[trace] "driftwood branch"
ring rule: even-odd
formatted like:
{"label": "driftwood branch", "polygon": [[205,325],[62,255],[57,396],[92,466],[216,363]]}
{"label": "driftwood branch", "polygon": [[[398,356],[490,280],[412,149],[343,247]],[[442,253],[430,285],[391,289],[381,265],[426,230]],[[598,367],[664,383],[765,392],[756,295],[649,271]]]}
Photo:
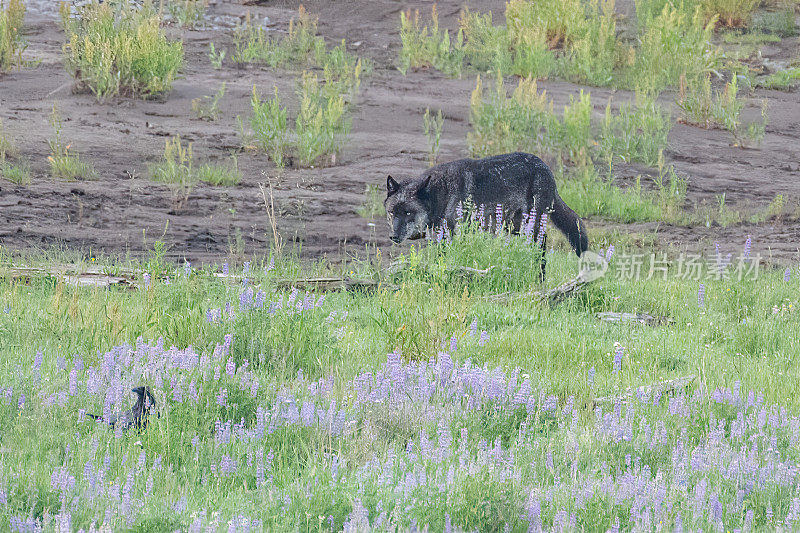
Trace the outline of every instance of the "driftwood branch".
{"label": "driftwood branch", "polygon": [[630,313],[602,312],[596,314],[596,317],[603,321],[619,323],[633,323],[652,326],[666,325],[674,322],[673,318],[661,316],[653,316],[646,313]]}
{"label": "driftwood branch", "polygon": [[655,384],[642,386],[634,388],[627,388],[625,392],[620,395],[601,397],[594,400],[594,405],[625,403],[629,402],[635,397],[647,397],[652,398],[654,394],[662,394],[672,393],[686,388],[696,379],[696,375],[690,375],[660,382]]}
{"label": "driftwood branch", "polygon": [[486,297],[487,300],[495,302],[508,302],[518,298],[531,298],[544,303],[555,304],[568,297],[576,295],[582,288],[596,279],[593,275],[591,271],[581,271],[577,277],[557,287],[545,291],[511,292],[493,295]]}
{"label": "driftwood branch", "polygon": [[381,286],[391,289],[396,288],[396,286],[369,279],[357,279],[341,277],[317,277],[315,278],[281,279],[275,281],[279,287],[286,289],[296,288],[300,290],[320,290],[324,291],[347,290],[374,290]]}
{"label": "driftwood branch", "polygon": [[35,277],[50,276],[61,279],[68,285],[80,287],[98,287],[102,288],[113,286],[136,287],[136,279],[132,272],[121,272],[116,275],[109,275],[97,269],[90,268],[84,269],[76,269],[74,265],[55,265],[48,268],[22,267],[13,267],[5,272],[0,272],[0,277],[10,277],[11,279],[28,283]]}

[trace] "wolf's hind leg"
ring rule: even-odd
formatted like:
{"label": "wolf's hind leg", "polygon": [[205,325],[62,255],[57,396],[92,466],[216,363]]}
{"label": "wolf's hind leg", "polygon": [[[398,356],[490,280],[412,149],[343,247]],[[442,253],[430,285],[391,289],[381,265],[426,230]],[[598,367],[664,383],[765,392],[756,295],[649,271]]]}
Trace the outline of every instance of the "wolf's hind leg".
{"label": "wolf's hind leg", "polygon": [[541,247],[542,251],[540,263],[540,283],[543,283],[545,279],[546,269],[546,253],[547,249],[546,245],[547,237],[545,232],[542,238],[541,243]]}

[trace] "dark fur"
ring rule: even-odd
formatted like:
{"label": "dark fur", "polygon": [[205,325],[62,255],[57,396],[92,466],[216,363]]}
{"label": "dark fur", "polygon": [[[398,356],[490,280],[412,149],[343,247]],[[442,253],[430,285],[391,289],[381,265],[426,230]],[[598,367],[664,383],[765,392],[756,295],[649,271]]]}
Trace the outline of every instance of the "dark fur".
{"label": "dark fur", "polygon": [[[111,415],[107,422],[112,428],[118,424],[122,425],[123,429],[127,429],[132,426],[141,429],[146,428],[147,420],[151,410],[154,409],[156,404],[155,399],[150,388],[145,386],[141,386],[131,389],[137,396],[137,400],[132,409],[124,412],[118,415]],[[94,420],[103,420],[103,416],[91,414],[86,415]]]}
{"label": "dark fur", "polygon": [[[478,159],[463,159],[438,165],[427,170],[418,177],[400,182],[389,176],[387,180],[387,197],[384,203],[392,233],[391,239],[395,242],[424,237],[429,230],[437,230],[446,222],[449,229],[455,228],[457,205],[471,200],[475,206],[485,206],[486,217],[493,219],[496,205],[503,205],[503,220],[510,224],[512,232],[519,233],[524,215],[535,209],[537,219],[534,228],[534,235],[538,235],[542,212],[547,213],[550,221],[565,235],[578,256],[588,249],[588,240],[583,223],[576,213],[566,205],[558,194],[554,177],[547,165],[535,155],[517,152]],[[542,262],[542,279],[545,268]]]}

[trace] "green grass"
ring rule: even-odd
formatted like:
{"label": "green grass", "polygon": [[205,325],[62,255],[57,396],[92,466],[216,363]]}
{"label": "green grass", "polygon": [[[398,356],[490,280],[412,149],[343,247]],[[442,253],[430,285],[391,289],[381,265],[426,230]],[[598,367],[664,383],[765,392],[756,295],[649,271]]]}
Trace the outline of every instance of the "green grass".
{"label": "green grass", "polygon": [[164,5],[171,20],[184,27],[194,28],[202,24],[207,7],[207,0],[168,0]]}
{"label": "green grass", "polygon": [[179,136],[165,140],[165,149],[160,161],[149,166],[151,180],[168,185],[172,193],[173,207],[178,210],[184,208],[195,186],[201,181],[216,186],[232,186],[238,184],[241,179],[236,156],[232,156],[230,164],[219,164],[207,162],[196,165],[194,160],[193,143],[183,144]]}
{"label": "green grass", "polygon": [[0,72],[6,71],[19,62],[24,45],[22,40],[21,33],[26,9],[23,0],[9,0],[0,4]]}
{"label": "green grass", "polygon": [[98,100],[104,100],[121,94],[145,98],[162,96],[169,91],[183,63],[183,47],[181,41],[169,41],[160,26],[160,19],[150,3],[141,9],[134,8],[126,0],[116,9],[108,3],[91,3],[79,8],[75,16],[62,9],[62,19],[67,37],[64,52],[67,70],[75,77],[78,87],[93,92]]}
{"label": "green grass", "polygon": [[667,145],[667,139],[672,126],[672,120],[668,112],[662,109],[653,98],[640,93],[636,95],[636,102],[622,104],[617,114],[612,114],[610,102],[607,106],[598,141],[599,154],[603,157],[617,156],[627,162],[636,161],[653,167],[658,163],[659,155]]}
{"label": "green grass", "polygon": [[[464,35],[463,30],[459,30],[453,42],[447,29],[439,29],[438,14],[435,4],[431,9],[431,21],[430,25],[421,26],[419,10],[415,10],[413,14],[410,9],[400,13],[400,37],[402,45],[399,60],[398,69],[404,74],[410,69],[432,66],[453,76],[460,76],[464,54]],[[491,25],[491,16],[488,17]]]}
{"label": "green grass", "polygon": [[226,84],[224,81],[217,92],[212,96],[204,96],[200,98],[193,99],[191,103],[193,113],[197,119],[213,121],[219,117],[219,103],[226,91]]}
{"label": "green grass", "polygon": [[712,92],[710,76],[688,83],[682,82],[677,104],[683,113],[682,121],[707,128],[714,126],[722,127],[731,133],[735,144],[742,146],[760,143],[763,139],[768,119],[766,101],[762,101],[760,121],[745,123],[741,120],[741,113],[745,102],[738,97],[738,76],[732,74],[731,81],[726,83],[724,89]]}
{"label": "green grass", "polygon": [[383,203],[385,196],[385,192],[382,188],[375,184],[366,184],[364,195],[364,200],[356,211],[359,216],[369,219],[382,218],[386,213]]}
{"label": "green grass", "polygon": [[272,99],[263,100],[255,86],[251,99],[253,114],[249,120],[253,133],[242,132],[246,145],[252,138],[257,148],[268,154],[278,168],[282,168],[294,157],[298,165],[303,167],[335,165],[339,153],[347,139],[350,127],[349,100],[358,89],[358,68],[354,74],[356,81],[351,83],[336,78],[328,67],[322,72],[325,77],[322,81],[312,72],[304,71],[299,79],[297,93],[299,109],[295,119],[295,128],[290,128],[288,121],[288,112],[281,102],[276,87]]}
{"label": "green grass", "polygon": [[707,17],[701,6],[689,1],[676,3],[659,0],[636,1],[637,21],[635,40],[622,39],[617,28],[617,16],[613,0],[573,0],[565,1],[543,0],[513,0],[506,3],[505,25],[494,25],[491,13],[480,13],[465,9],[462,13],[459,30],[452,39],[447,30],[439,28],[437,11],[433,8],[429,24],[420,23],[419,12],[402,12],[400,19],[401,46],[398,68],[405,73],[409,68],[432,67],[459,78],[464,67],[469,66],[478,71],[541,78],[555,75],[576,82],[590,85],[645,89],[649,92],[658,92],[667,87],[677,85],[681,75],[696,77],[717,68],[722,52],[710,42],[718,17]]}
{"label": "green grass", "polygon": [[[789,426],[800,409],[794,386],[800,376],[795,332],[799,326],[796,273],[785,283],[783,270],[761,269],[756,276],[699,279],[680,277],[675,257],[665,274],[648,275],[651,250],[617,247],[607,276],[558,306],[539,305],[526,296],[495,303],[487,295],[536,288],[539,251],[524,239],[459,231],[453,241],[414,248],[398,259],[402,270],[386,278],[367,263],[352,263],[341,269],[319,263],[303,267],[282,256],[268,272],[257,259],[249,265],[248,284],[211,275],[214,267],[185,273],[154,256],[146,263],[108,264],[112,272],[124,266],[138,270],[139,289],[79,289],[51,277],[18,284],[5,274],[16,259],[0,256],[0,378],[5,394],[0,404],[4,460],[0,465],[0,487],[7,503],[0,509],[0,521],[29,517],[52,529],[65,500],[73,529],[95,524],[114,529],[172,530],[242,519],[259,520],[258,529],[317,531],[340,530],[362,505],[373,525],[382,513],[402,530],[414,523],[443,531],[447,522],[466,530],[527,532],[529,515],[550,527],[559,510],[576,514],[576,528],[603,531],[628,518],[635,497],[651,498],[651,489],[622,492],[626,478],[662,486],[673,511],[660,518],[671,530],[680,508],[683,525],[711,527],[707,510],[693,507],[700,486],[724,502],[735,502],[741,484],[722,475],[712,463],[693,471],[689,461],[714,443],[727,453],[751,453],[750,434],[735,436],[738,409],[717,398],[735,392],[746,406],[750,390],[757,405],[743,416],[774,439],[768,454],[749,454],[756,467],[797,460],[796,439]],[[146,383],[153,387],[161,414],[143,431],[116,432],[98,424],[78,421],[78,412],[102,413],[107,390],[115,394],[117,377],[103,374],[104,365],[121,373],[124,385]],[[725,527],[741,528],[750,509],[757,530],[783,523],[795,493],[770,477],[754,484],[744,502],[721,510]],[[389,281],[400,288],[313,295],[313,309],[289,312],[305,295],[279,285],[279,279],[343,272]],[[593,400],[635,387],[691,374],[698,376],[686,391],[595,408]],[[408,361],[418,361],[418,367],[402,367],[414,385],[416,372],[440,372],[449,356],[461,373],[452,388],[445,375],[393,395],[405,378],[388,380],[385,391],[370,383]],[[674,324],[658,327],[603,323],[593,316],[598,312],[636,310],[672,317]],[[578,264],[560,236],[548,258],[548,287],[575,276]],[[502,372],[501,390],[515,391],[527,381],[535,407],[512,407],[487,396]],[[289,423],[306,404],[324,410],[320,424]],[[628,279],[626,263],[633,256],[644,262],[639,279]],[[341,432],[332,429],[340,408],[348,423]],[[596,488],[586,501],[575,498],[587,484]],[[488,270],[487,275],[468,275],[460,267]],[[613,364],[617,346],[624,347],[618,371]],[[117,491],[136,505],[115,504]],[[685,476],[672,472],[677,460],[686,467]],[[104,487],[90,502],[80,495]],[[705,289],[702,307],[697,304],[700,281]],[[617,499],[600,488],[610,482]],[[145,290],[141,272],[153,275]],[[601,237],[592,248],[611,244]],[[725,243],[733,253],[742,244]],[[259,290],[267,296],[258,308]],[[266,309],[280,300],[281,310]]]}
{"label": "green grass", "polygon": [[779,71],[772,74],[757,84],[763,87],[772,89],[789,90],[797,86],[800,79],[800,66]]}
{"label": "green grass", "polygon": [[29,165],[24,162],[13,162],[10,160],[0,156],[0,178],[7,180],[18,185],[27,185],[31,183],[31,171]]}
{"label": "green grass", "polygon": [[84,161],[78,153],[71,149],[71,143],[66,144],[62,138],[62,119],[54,103],[50,119],[50,123],[54,130],[54,137],[47,141],[51,152],[48,157],[48,161],[50,165],[50,173],[52,177],[68,180],[70,181],[82,179],[93,179],[97,178],[97,174],[93,166],[89,163]]}

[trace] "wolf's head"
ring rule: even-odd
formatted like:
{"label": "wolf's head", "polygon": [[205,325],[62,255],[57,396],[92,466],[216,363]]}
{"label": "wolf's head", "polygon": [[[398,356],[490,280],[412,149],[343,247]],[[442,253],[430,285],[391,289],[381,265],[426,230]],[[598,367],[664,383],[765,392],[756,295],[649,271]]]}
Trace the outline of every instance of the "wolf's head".
{"label": "wolf's head", "polygon": [[430,216],[431,212],[429,204],[430,198],[428,187],[430,180],[430,176],[420,179],[411,180],[400,183],[388,175],[387,182],[387,197],[384,203],[387,215],[388,222],[392,232],[391,240],[398,243],[406,239],[414,240],[424,237],[427,229],[431,223]]}
{"label": "wolf's head", "polygon": [[155,399],[150,388],[145,386],[139,386],[132,389],[132,390],[137,396],[137,400],[136,404],[141,408],[144,413],[148,411],[156,405]]}

